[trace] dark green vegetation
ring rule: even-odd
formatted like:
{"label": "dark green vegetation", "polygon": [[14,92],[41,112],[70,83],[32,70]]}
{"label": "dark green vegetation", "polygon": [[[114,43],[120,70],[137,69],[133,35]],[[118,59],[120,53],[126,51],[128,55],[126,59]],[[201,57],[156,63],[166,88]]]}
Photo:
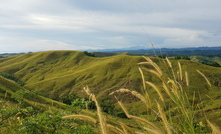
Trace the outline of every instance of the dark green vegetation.
{"label": "dark green vegetation", "polygon": [[[144,55],[158,55],[175,56],[181,56],[185,55],[189,56],[196,55],[219,55],[221,52],[221,47],[219,46],[217,47],[199,47],[181,48],[164,48],[148,49],[144,49],[132,50],[128,49],[124,50],[112,50],[108,51],[109,52],[115,52],[117,53],[128,52],[133,55],[141,54]],[[104,52],[108,52],[107,51],[103,50]]]}
{"label": "dark green vegetation", "polygon": [[219,53],[218,55],[214,55],[200,56],[191,56],[191,60],[193,61],[200,62],[200,63],[208,65],[217,67],[221,67],[221,56]]}
{"label": "dark green vegetation", "polygon": [[2,53],[4,54],[0,54],[0,58],[5,58],[9,57],[14,56],[25,54],[26,53]]}
{"label": "dark green vegetation", "polygon": [[[139,56],[117,55],[109,57],[94,57],[89,53],[74,51],[49,51],[43,52],[31,53],[0,59],[0,73],[5,77],[0,77],[0,94],[1,98],[0,113],[0,128],[0,132],[17,133],[75,133],[93,133],[98,131],[93,129],[95,125],[79,120],[62,120],[60,117],[74,113],[86,113],[95,116],[93,112],[96,108],[82,89],[87,86],[90,87],[91,92],[95,94],[104,112],[110,114],[111,116],[107,115],[110,119],[115,118],[135,127],[134,129],[140,128],[137,124],[128,120],[122,111],[116,103],[116,99],[110,93],[121,88],[125,88],[139,92],[142,92],[142,79],[138,69],[139,65],[137,63],[145,61],[143,57]],[[191,112],[196,112],[197,118],[195,123],[197,131],[209,131],[207,127],[200,126],[198,122],[205,122],[205,116],[212,122],[220,126],[221,124],[221,68],[214,67],[195,62],[188,60],[180,59],[178,60],[170,60],[175,70],[178,70],[177,61],[181,63],[183,71],[188,71],[190,86],[183,88],[188,95],[189,100],[199,107]],[[142,116],[146,116],[146,108],[138,99],[129,93],[120,93],[114,95],[124,103],[131,114]],[[165,60],[160,58],[152,58],[152,60],[158,64],[165,75],[168,76],[172,75],[165,64]],[[146,72],[145,79],[152,82],[156,85],[162,85],[161,81],[151,74]],[[212,83],[212,87],[209,87],[204,78],[196,72],[197,69],[204,73]],[[157,100],[158,96],[151,87],[147,87],[153,101]],[[171,116],[177,116],[170,108],[174,106],[169,106],[164,112],[171,112]],[[171,102],[169,98],[164,101]],[[82,110],[87,108],[92,111]],[[117,116],[122,118],[111,117]],[[21,82],[26,84],[18,84]]]}

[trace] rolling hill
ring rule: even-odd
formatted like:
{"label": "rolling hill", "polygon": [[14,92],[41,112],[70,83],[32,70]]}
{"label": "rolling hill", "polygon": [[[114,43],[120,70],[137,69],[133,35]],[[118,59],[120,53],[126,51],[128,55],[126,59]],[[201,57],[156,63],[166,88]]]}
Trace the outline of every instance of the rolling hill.
{"label": "rolling hill", "polygon": [[[24,87],[30,90],[39,90],[45,96],[53,98],[57,98],[74,94],[80,97],[85,97],[86,95],[82,89],[86,86],[90,87],[91,91],[96,94],[99,99],[107,99],[114,98],[107,95],[111,92],[120,88],[126,88],[137,91],[139,92],[142,87],[142,83],[141,76],[138,69],[139,65],[137,63],[146,60],[140,56],[119,55],[108,57],[90,57],[79,51],[48,51],[46,52],[29,53],[12,57],[0,59],[0,73],[6,73],[13,74],[21,80],[26,83]],[[195,62],[182,60],[180,62],[184,71],[188,71],[191,86],[189,87],[191,92],[196,91],[208,93],[207,83],[203,79],[196,71],[197,69],[203,72],[216,86],[213,86],[214,90],[220,86],[221,74],[221,68],[212,67]],[[171,75],[167,67],[162,59],[152,58],[161,68],[164,73]],[[146,80],[153,82],[156,84],[160,84],[158,79],[149,74],[146,74]],[[177,60],[171,60],[175,70],[178,69]],[[126,97],[125,101],[131,102],[130,98]]]}
{"label": "rolling hill", "polygon": [[[82,87],[89,86],[93,92],[99,96],[105,96],[107,93],[120,88],[127,88],[134,89],[139,91],[141,83],[141,77],[139,72],[137,62],[145,61],[143,57],[138,56],[134,56],[120,55],[108,57],[90,57],[83,54],[85,53],[78,51],[49,51],[45,52],[29,53],[13,57],[0,59],[0,73],[6,73],[13,74],[21,80],[26,83],[24,87],[33,90],[41,90],[49,95],[57,96],[61,96],[71,94],[76,94],[80,96],[84,96],[82,92]],[[221,68],[217,68],[204,65],[194,62],[184,60],[180,61],[183,66],[183,70],[188,72],[190,77],[190,81],[192,82],[194,88],[194,83],[198,83],[197,78],[201,81],[201,76],[195,73],[197,69],[201,70],[203,72],[209,77],[220,80],[219,76],[221,73]],[[154,59],[155,62],[160,64],[161,69],[168,74],[165,64],[160,60]],[[147,80],[152,81],[154,80],[154,77],[147,75]],[[171,62],[174,64],[174,68],[177,68],[177,61],[175,60]],[[202,83],[200,87],[205,87],[204,83]]]}
{"label": "rolling hill", "polygon": [[[29,53],[11,57],[0,59],[0,74],[9,74],[14,76],[25,83],[25,86],[20,86],[15,82],[6,78],[0,77],[0,95],[3,101],[7,101],[12,106],[17,104],[19,98],[16,98],[15,94],[21,91],[26,93],[22,95],[25,105],[34,107],[40,110],[49,109],[47,107],[56,108],[66,104],[58,102],[59,98],[63,98],[75,95],[79,97],[87,97],[86,93],[83,90],[84,87],[88,86],[93,94],[94,93],[99,101],[110,100],[111,103],[116,103],[116,98],[108,94],[119,89],[124,88],[142,93],[143,84],[142,83],[142,78],[138,68],[141,67],[141,68],[145,67],[153,69],[153,66],[148,65],[139,65],[138,63],[146,61],[142,56],[129,56],[124,54],[107,57],[91,57],[84,54],[84,52],[78,51],[47,51],[43,52]],[[156,58],[152,57],[151,59],[157,64],[158,64],[164,75],[165,79],[174,75],[174,79],[180,82],[184,92],[188,95],[190,102],[192,102],[199,108],[194,111],[198,117],[198,120],[205,120],[203,114],[221,126],[221,112],[220,114],[221,105],[220,101],[221,97],[221,68],[214,67],[187,60],[179,60],[182,67],[182,73],[187,72],[190,86],[185,86],[185,81],[179,81],[180,72],[179,69],[178,60],[170,60],[173,67],[173,72],[167,64],[165,59]],[[145,115],[146,110],[142,103],[135,97],[128,93],[119,93],[114,95],[123,102],[124,102],[129,112],[138,115]],[[144,70],[145,80],[153,83],[161,89],[163,89],[161,80]],[[147,87],[150,97],[154,101],[158,101],[160,99],[156,91],[151,86]],[[206,80],[195,70],[199,70],[204,73],[211,83],[212,87],[208,86]],[[169,105],[172,99],[166,98],[167,105],[164,107],[174,107]],[[165,109],[167,113],[171,113],[170,109]],[[28,93],[37,93],[33,95]],[[161,92],[165,95],[167,93]],[[153,107],[155,110],[156,106]]]}

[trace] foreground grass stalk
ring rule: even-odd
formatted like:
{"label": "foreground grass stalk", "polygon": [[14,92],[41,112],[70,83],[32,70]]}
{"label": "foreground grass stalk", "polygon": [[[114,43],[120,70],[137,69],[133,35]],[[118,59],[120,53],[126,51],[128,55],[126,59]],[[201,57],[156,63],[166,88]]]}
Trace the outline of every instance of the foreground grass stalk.
{"label": "foreground grass stalk", "polygon": [[163,121],[164,125],[166,129],[167,134],[172,134],[172,132],[170,128],[171,126],[168,121],[164,112],[161,106],[157,103],[158,110],[160,114],[160,116]]}
{"label": "foreground grass stalk", "polygon": [[[172,75],[168,77],[169,76],[164,76],[164,74],[158,65],[149,58],[147,57],[144,58],[148,61],[139,63],[141,65],[150,66],[155,69],[150,69],[145,67],[138,69],[141,74],[143,86],[143,95],[135,91],[131,91],[125,88],[123,92],[129,92],[138,98],[144,103],[148,104],[148,102],[145,98],[146,93],[149,95],[146,88],[148,86],[152,87],[157,94],[160,99],[155,99],[155,104],[152,103],[152,106],[156,105],[157,110],[153,109],[154,113],[163,121],[159,124],[163,123],[164,128],[163,132],[155,123],[140,117],[131,115],[129,113],[121,102],[118,101],[118,103],[128,117],[146,125],[142,128],[150,133],[165,133],[169,134],[178,133],[195,134],[194,121],[195,123],[194,114],[194,105],[190,103],[189,99],[186,93],[183,88],[186,84],[188,88],[189,84],[188,72],[185,72],[185,85],[183,83],[183,74],[182,67],[180,62],[178,62],[178,77],[175,76],[174,70],[172,64],[168,58],[165,59]],[[151,74],[156,76],[160,81],[161,79],[162,86],[156,85],[153,83],[145,80],[144,74],[142,70],[144,70]],[[172,100],[174,106],[172,107],[171,111],[176,114],[172,116],[168,113],[163,110],[168,105],[165,100],[165,98]],[[204,74],[197,70],[198,73],[202,75],[210,86],[212,85],[210,83]],[[122,89],[113,92],[115,93],[123,91]],[[161,105],[158,104],[160,100]]]}
{"label": "foreground grass stalk", "polygon": [[94,94],[91,93],[88,87],[84,88],[85,92],[91,97],[92,101],[94,101],[97,108],[97,112],[99,119],[99,121],[101,129],[102,134],[108,134],[107,125],[105,119],[102,114],[100,106]]}
{"label": "foreground grass stalk", "polygon": [[118,103],[122,109],[125,113],[128,118],[133,119],[137,121],[146,125],[149,130],[156,132],[159,134],[163,134],[164,133],[160,130],[158,126],[157,126],[153,123],[147,120],[136,116],[130,115],[124,106],[119,100]]}
{"label": "foreground grass stalk", "polygon": [[208,120],[207,121],[207,122],[212,129],[213,134],[221,134],[221,130],[217,129],[219,128],[213,124]]}
{"label": "foreground grass stalk", "polygon": [[73,119],[78,118],[83,119],[93,122],[95,125],[97,122],[98,121],[93,118],[89,116],[83,115],[67,115],[69,116],[64,116],[61,118],[66,119],[71,119],[75,118]]}
{"label": "foreground grass stalk", "polygon": [[124,131],[120,129],[119,128],[109,124],[107,124],[107,128],[111,129],[112,130],[117,133],[122,134],[124,134]]}
{"label": "foreground grass stalk", "polygon": [[204,75],[201,71],[197,70],[197,71],[206,81],[211,88],[211,83],[210,82],[205,75],[205,73]]}

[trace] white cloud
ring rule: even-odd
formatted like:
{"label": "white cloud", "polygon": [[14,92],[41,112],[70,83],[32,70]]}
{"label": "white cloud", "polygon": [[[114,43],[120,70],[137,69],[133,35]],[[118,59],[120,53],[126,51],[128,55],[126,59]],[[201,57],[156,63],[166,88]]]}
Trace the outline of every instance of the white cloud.
{"label": "white cloud", "polygon": [[[220,37],[221,28],[220,24],[221,20],[220,7],[221,1],[215,0],[184,0],[186,1],[162,0],[153,1],[147,0],[114,0],[110,1],[104,0],[83,1],[71,0],[31,0],[0,0],[0,35],[2,35],[2,40],[0,37],[0,48],[6,50],[6,46],[2,47],[3,44],[11,47],[11,49],[16,48],[19,50],[28,48],[31,51],[39,50],[41,48],[42,50],[71,48],[73,49],[90,48],[98,48],[125,47],[133,45],[136,46],[144,43],[146,40],[144,29],[153,42],[160,46],[166,47],[164,46],[178,47],[179,45],[183,47],[193,45],[193,46],[208,45],[220,45],[221,38]],[[41,44],[48,44],[46,45],[39,45]],[[18,41],[13,40],[18,39]],[[21,47],[16,47],[21,45]]]}
{"label": "white cloud", "polygon": [[[21,52],[38,51],[56,50],[75,50],[92,49],[100,49],[99,47],[87,46],[81,46],[80,44],[72,45],[74,44],[69,44],[62,42],[54,40],[39,40],[35,39],[29,40],[31,39],[26,39],[26,41],[24,41],[21,39],[17,39],[9,40],[5,38],[0,38],[0,53],[17,52]],[[10,45],[4,45],[4,43],[10,43]]]}

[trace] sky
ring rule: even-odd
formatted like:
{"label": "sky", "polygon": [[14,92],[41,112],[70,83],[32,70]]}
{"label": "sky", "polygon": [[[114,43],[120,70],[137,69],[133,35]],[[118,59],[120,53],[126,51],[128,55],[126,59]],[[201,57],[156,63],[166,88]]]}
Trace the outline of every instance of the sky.
{"label": "sky", "polygon": [[213,46],[221,46],[221,0],[86,0],[4,0],[0,0],[0,53],[21,52],[31,52],[53,50],[67,50],[110,49],[128,48],[132,47],[139,48],[151,48],[149,44],[152,42],[156,48],[177,48],[190,47]]}

